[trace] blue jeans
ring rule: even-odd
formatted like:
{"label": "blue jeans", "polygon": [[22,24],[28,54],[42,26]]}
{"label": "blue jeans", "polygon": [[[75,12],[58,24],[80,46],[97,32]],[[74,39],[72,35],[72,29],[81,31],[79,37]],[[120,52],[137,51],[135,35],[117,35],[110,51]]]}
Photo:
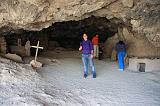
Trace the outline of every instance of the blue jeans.
{"label": "blue jeans", "polygon": [[127,52],[119,52],[118,54],[118,58],[119,68],[124,70],[125,66],[124,64],[124,60],[126,53]]}
{"label": "blue jeans", "polygon": [[84,67],[84,74],[88,75],[88,71],[89,65],[91,66],[92,70],[92,74],[95,75],[96,73],[96,68],[95,70],[93,59],[91,58],[91,54],[82,54],[82,59]]}

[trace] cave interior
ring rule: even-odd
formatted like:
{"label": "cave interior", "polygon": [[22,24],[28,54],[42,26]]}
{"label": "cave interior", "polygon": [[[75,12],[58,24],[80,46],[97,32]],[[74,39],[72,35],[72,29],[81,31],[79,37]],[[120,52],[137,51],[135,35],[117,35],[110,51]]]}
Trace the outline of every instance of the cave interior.
{"label": "cave interior", "polygon": [[[3,30],[2,32],[1,30],[1,35],[4,35],[7,45],[7,52],[11,53],[15,53],[21,56],[26,56],[22,54],[24,53],[16,52],[20,50],[14,50],[20,48],[17,48],[18,44],[18,39],[20,39],[21,44],[20,44],[23,48],[25,45],[27,40],[29,40],[31,45],[37,45],[37,42],[40,41],[40,46],[44,46],[44,50],[53,50],[58,47],[61,47],[70,50],[78,50],[80,42],[81,40],[82,42],[82,36],[85,32],[88,36],[89,40],[91,40],[94,35],[98,34],[99,36],[99,43],[101,44],[105,43],[105,42],[108,38],[114,36],[116,32],[117,34],[118,28],[118,24],[120,24],[120,22],[115,21],[117,19],[114,19],[114,21],[110,20],[104,17],[99,17],[91,16],[91,17],[76,21],[58,22],[55,23],[51,26],[47,28],[45,28],[39,31],[31,31],[20,29],[14,30],[8,27],[4,27]],[[32,56],[35,55],[35,51],[37,51],[33,48],[31,48],[31,54]],[[16,47],[16,48],[13,47],[17,46]]]}

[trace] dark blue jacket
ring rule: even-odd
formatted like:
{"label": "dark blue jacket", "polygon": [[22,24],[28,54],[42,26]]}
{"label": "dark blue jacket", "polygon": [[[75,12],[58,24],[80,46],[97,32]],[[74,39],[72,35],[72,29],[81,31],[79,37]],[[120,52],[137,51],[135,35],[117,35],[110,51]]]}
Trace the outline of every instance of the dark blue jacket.
{"label": "dark blue jacket", "polygon": [[116,45],[116,50],[118,53],[121,52],[126,52],[126,47],[125,43],[119,43],[119,41]]}

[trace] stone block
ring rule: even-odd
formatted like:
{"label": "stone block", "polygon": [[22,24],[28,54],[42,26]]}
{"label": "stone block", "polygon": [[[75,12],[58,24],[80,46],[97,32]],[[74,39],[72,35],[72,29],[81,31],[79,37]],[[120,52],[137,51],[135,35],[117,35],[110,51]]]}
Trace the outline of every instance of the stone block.
{"label": "stone block", "polygon": [[146,72],[156,71],[160,71],[160,59],[154,59],[140,58],[142,59],[134,58],[129,58],[129,69],[135,71],[140,71],[144,70]]}
{"label": "stone block", "polygon": [[23,61],[21,57],[16,54],[13,54],[9,53],[5,55],[5,57],[12,60],[17,62],[21,62],[22,64]]}
{"label": "stone block", "polygon": [[31,66],[35,68],[39,68],[42,67],[42,63],[38,62],[39,61],[32,60],[30,63]]}

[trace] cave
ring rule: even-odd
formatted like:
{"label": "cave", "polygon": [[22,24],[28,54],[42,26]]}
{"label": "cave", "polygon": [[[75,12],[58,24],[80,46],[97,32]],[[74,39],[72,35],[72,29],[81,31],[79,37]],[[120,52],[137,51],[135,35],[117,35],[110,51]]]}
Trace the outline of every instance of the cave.
{"label": "cave", "polygon": [[[99,2],[101,1],[90,2],[89,0],[85,1],[65,1],[61,2],[55,1],[56,2],[50,1],[43,2],[38,3],[38,0],[31,2],[27,2],[19,0],[17,2],[13,1],[11,2],[7,1],[1,2],[2,8],[0,12],[2,13],[0,29],[0,38],[1,40],[0,49],[1,53],[16,52],[14,48],[10,47],[10,45],[17,47],[18,39],[22,41],[22,46],[24,46],[26,41],[29,40],[31,41],[31,45],[36,45],[38,40],[40,40],[40,44],[46,49],[42,50],[43,51],[51,49],[54,49],[54,46],[59,46],[64,48],[77,50],[77,49],[82,38],[81,37],[83,33],[87,33],[90,39],[96,34],[100,34],[100,43],[104,43],[104,51],[105,57],[115,57],[113,51],[115,43],[119,40],[123,40],[127,45],[128,48],[127,53],[127,57],[132,57],[156,59],[160,57],[160,49],[159,18],[159,1],[154,1],[150,0],[146,1],[120,0],[115,0],[113,3],[113,0]],[[30,54],[34,55],[36,50],[32,49]],[[23,56],[24,53],[18,53],[19,55]],[[114,58],[110,60],[116,60]],[[24,9],[24,5],[26,6]]]}
{"label": "cave", "polygon": [[[58,22],[53,23],[53,24],[46,28],[42,28],[41,30],[36,31],[20,29],[14,29],[10,26],[5,26],[0,29],[0,35],[1,33],[0,41],[1,39],[0,50],[2,54],[4,54],[8,53],[15,54],[22,57],[24,60],[27,56],[25,46],[27,41],[30,41],[30,45],[32,46],[36,46],[38,41],[40,41],[40,46],[44,48],[39,50],[38,55],[45,54],[45,52],[50,51],[62,50],[62,51],[66,50],[67,51],[78,51],[78,49],[82,40],[82,36],[84,33],[88,35],[88,39],[91,40],[97,33],[99,36],[99,43],[100,47],[104,53],[103,52],[103,57],[104,59],[109,58],[110,60],[117,61],[117,55],[115,51],[115,47],[116,43],[120,40],[124,41],[127,46],[127,59],[126,63],[128,64],[132,64],[133,65],[132,67],[129,65],[129,69],[134,70],[144,71],[143,68],[137,69],[133,68],[134,65],[132,63],[132,59],[136,58],[137,57],[139,58],[158,59],[160,55],[160,51],[159,53],[160,48],[156,47],[152,44],[150,42],[143,34],[139,34],[136,32],[134,32],[130,23],[126,23],[122,20],[118,18],[114,17],[115,18],[107,19],[106,17],[102,17],[91,15],[90,17],[82,19],[83,20],[74,20]],[[29,56],[30,56],[34,57],[36,53],[36,49],[31,47],[30,50]],[[57,51],[58,54],[61,51]],[[101,61],[102,59],[99,58]],[[139,36],[136,35],[138,34]]]}
{"label": "cave", "polygon": [[[0,106],[131,106],[160,106],[160,24],[160,0],[0,0]],[[87,34],[90,41],[95,35],[99,35],[99,43],[101,58],[93,57],[94,52],[83,53],[82,46],[83,34]],[[126,45],[126,52],[118,53],[116,49],[116,43],[122,40]],[[120,64],[119,54],[122,54],[122,61],[123,65]],[[91,42],[89,42],[88,48],[92,47]]]}
{"label": "cave", "polygon": [[[45,49],[40,51],[50,50],[54,50],[53,51],[58,47],[65,48],[63,49],[70,50],[78,50],[80,43],[82,40],[82,36],[85,32],[88,36],[89,40],[93,40],[92,39],[97,33],[99,36],[99,43],[103,45],[107,40],[109,38],[115,35],[118,31],[118,24],[122,24],[120,23],[116,23],[112,20],[108,20],[107,18],[103,17],[99,17],[91,16],[91,17],[83,19],[84,20],[75,21],[57,22],[51,25],[50,27],[42,29],[43,30],[38,31],[34,31],[22,30],[23,29],[17,30],[15,31],[11,29],[9,30],[3,31],[2,35],[4,35],[7,44],[7,48],[6,52],[13,53],[15,53],[21,56],[25,56],[24,51],[23,49],[27,41],[28,40],[29,40],[31,45],[36,45],[39,40],[40,42],[40,46],[43,46],[44,48]],[[31,55],[34,56],[35,54],[36,49],[32,48],[31,49]],[[117,20],[119,19],[115,19],[113,20]]]}
{"label": "cave", "polygon": [[82,36],[85,32],[87,34],[90,40],[92,39],[94,35],[98,34],[99,36],[99,41],[100,43],[104,43],[107,39],[107,38],[113,36],[117,32],[118,27],[117,29],[116,23],[113,23],[105,18],[106,17],[95,17],[93,16],[79,21],[75,21],[59,22],[55,23],[51,26],[49,28],[45,29],[42,30],[42,33],[45,32],[48,34],[49,42],[52,41],[56,41],[61,47],[74,49],[77,50],[79,48],[80,42],[82,40]]}
{"label": "cave", "polygon": [[[26,52],[25,46],[27,41],[29,40],[31,46],[36,46],[38,41],[40,41],[40,46],[45,48],[42,51],[40,48],[38,55],[44,54],[45,52],[50,51],[62,50],[62,51],[66,50],[67,51],[78,51],[78,49],[82,40],[82,36],[84,33],[88,35],[88,39],[91,40],[97,33],[99,36],[99,43],[100,47],[103,51],[103,57],[104,59],[109,58],[110,60],[117,61],[117,55],[115,51],[115,47],[116,43],[120,40],[124,41],[127,46],[127,59],[126,63],[128,64],[132,64],[131,60],[137,57],[139,58],[158,59],[160,55],[159,48],[150,43],[150,42],[143,34],[139,34],[136,32],[132,31],[133,29],[130,23],[126,23],[121,19],[115,17],[110,19],[105,18],[107,17],[102,17],[91,15],[92,16],[79,20],[73,20],[58,22],[53,23],[53,24],[46,28],[42,28],[42,29],[37,31],[35,30],[14,29],[10,26],[5,26],[1,28],[0,29],[0,35],[1,33],[0,41],[1,39],[0,50],[2,54],[4,54],[8,53],[15,54],[22,57],[22,59],[26,57],[27,57]],[[36,53],[36,49],[31,47],[30,50],[30,56],[34,57]],[[134,64],[133,67],[129,66],[129,69],[133,70],[137,70],[141,71],[141,69],[137,69],[133,68]],[[56,52],[59,53],[60,51]],[[136,35],[138,34],[139,36]]]}

